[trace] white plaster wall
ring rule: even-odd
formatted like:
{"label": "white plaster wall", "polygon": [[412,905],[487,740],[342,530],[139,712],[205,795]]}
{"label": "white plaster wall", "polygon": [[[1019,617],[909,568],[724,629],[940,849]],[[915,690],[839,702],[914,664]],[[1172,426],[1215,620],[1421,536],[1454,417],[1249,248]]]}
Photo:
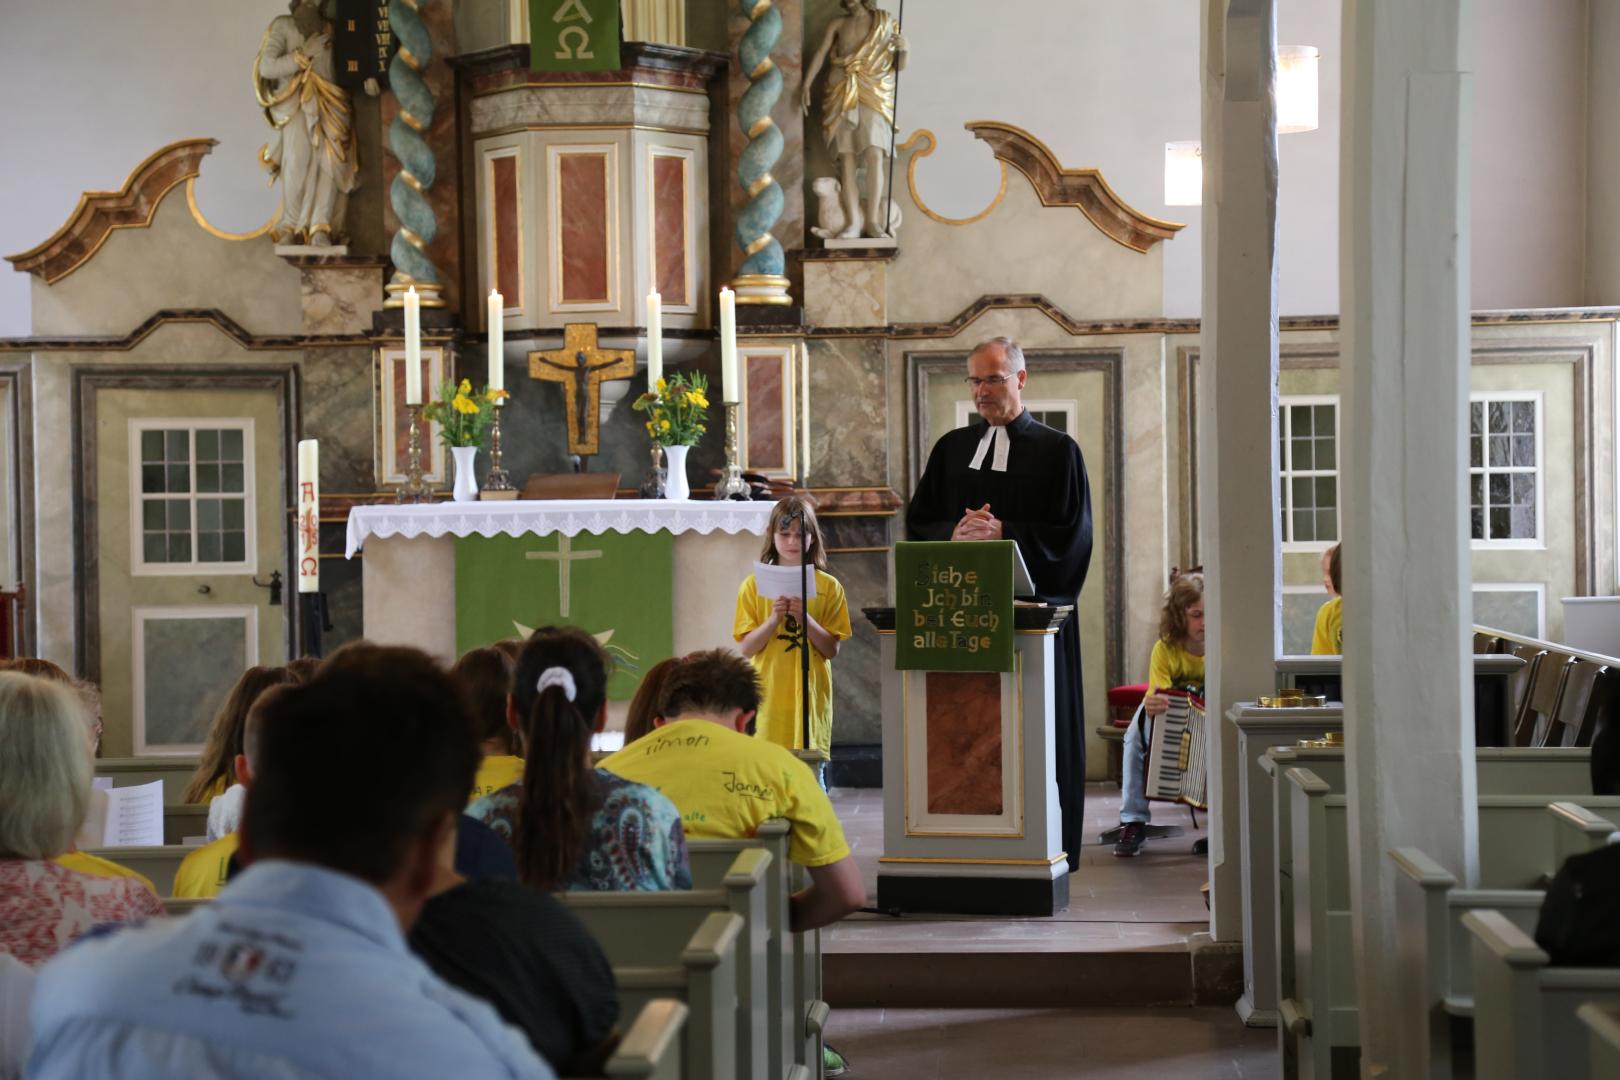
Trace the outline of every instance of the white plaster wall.
{"label": "white plaster wall", "polygon": [[1615,181],[1620,175],[1620,66],[1611,62],[1620,51],[1620,0],[1590,0],[1590,27],[1587,57],[1587,95],[1586,217],[1589,224],[1585,261],[1584,303],[1596,305],[1620,303],[1620,184]]}
{"label": "white plaster wall", "polygon": [[[249,70],[270,18],[287,11],[280,0],[239,0],[233,3],[198,4],[189,0],[147,0],[135,5],[101,0],[0,0],[0,99],[12,104],[0,113],[0,144],[8,148],[0,177],[0,254],[19,254],[46,239],[65,222],[83,190],[117,190],[133,167],[160,147],[184,138],[211,136],[221,142],[203,162],[198,187],[199,206],[214,225],[229,232],[249,231],[265,223],[277,202],[255,157],[269,130],[254,101]],[[29,277],[0,263],[0,337],[30,333]]]}

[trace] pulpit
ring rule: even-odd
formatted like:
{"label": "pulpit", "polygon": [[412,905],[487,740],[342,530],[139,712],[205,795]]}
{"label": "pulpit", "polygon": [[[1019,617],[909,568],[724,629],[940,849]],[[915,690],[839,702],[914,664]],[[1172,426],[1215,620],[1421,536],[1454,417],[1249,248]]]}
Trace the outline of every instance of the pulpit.
{"label": "pulpit", "polygon": [[467,649],[556,621],[577,625],[599,636],[616,659],[618,671],[609,684],[610,699],[623,703],[633,692],[641,671],[664,658],[706,648],[731,647],[737,587],[760,551],[772,503],[641,500],[513,501],[360,506],[349,512],[347,556],[363,550],[364,634],[372,642],[414,645],[447,662]]}
{"label": "pulpit", "polygon": [[865,609],[881,640],[884,796],[884,842],[878,877],[878,906],[882,909],[952,914],[1052,915],[1068,906],[1069,884],[1055,776],[1053,701],[1054,641],[1071,607],[1021,606],[1013,608],[1013,670],[1004,672],[897,670],[897,623],[895,608]]}

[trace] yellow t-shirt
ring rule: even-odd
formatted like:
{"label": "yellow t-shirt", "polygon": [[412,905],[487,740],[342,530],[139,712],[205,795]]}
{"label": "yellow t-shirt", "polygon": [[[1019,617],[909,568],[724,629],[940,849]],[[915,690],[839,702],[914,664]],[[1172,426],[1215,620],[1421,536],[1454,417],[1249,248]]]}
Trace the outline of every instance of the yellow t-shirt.
{"label": "yellow t-shirt", "polygon": [[178,898],[211,898],[217,896],[226,883],[229,860],[237,852],[240,834],[232,832],[220,838],[204,845],[186,855],[177,869],[173,887],[173,895]]}
{"label": "yellow t-shirt", "polygon": [[1313,634],[1311,650],[1312,655],[1342,655],[1342,597],[1335,597],[1322,605],[1316,618]]}
{"label": "yellow t-shirt", "polygon": [[[774,637],[750,659],[762,681],[764,693],[756,720],[756,735],[788,749],[803,749],[801,706],[802,681],[799,642],[801,636],[796,627],[791,632],[785,619]],[[812,747],[830,751],[833,704],[830,662],[810,645],[810,723]],[[829,574],[815,570],[815,595],[808,603],[809,615],[839,641],[850,639],[852,632],[845,594],[839,582]],[[734,624],[734,639],[738,641],[768,620],[774,600],[759,596],[755,577],[751,573],[739,587]]]}
{"label": "yellow t-shirt", "polygon": [[524,759],[513,755],[491,755],[485,756],[475,776],[475,783],[469,803],[521,781],[524,773]]}
{"label": "yellow t-shirt", "polygon": [[808,867],[826,866],[850,855],[850,849],[830,801],[808,766],[777,744],[742,734],[703,718],[687,718],[664,725],[600,763],[600,767],[620,777],[656,788],[672,801],[681,813],[685,834],[691,838],[729,839],[753,836],[762,822],[781,817],[790,821],[790,859]]}
{"label": "yellow t-shirt", "polygon": [[1192,654],[1179,645],[1160,640],[1155,643],[1151,654],[1148,683],[1152,692],[1190,687],[1202,692],[1205,681],[1205,656]]}
{"label": "yellow t-shirt", "polygon": [[83,851],[74,851],[57,856],[53,861],[71,870],[94,876],[107,878],[130,877],[138,879],[156,894],[156,890],[150,879],[125,866]]}

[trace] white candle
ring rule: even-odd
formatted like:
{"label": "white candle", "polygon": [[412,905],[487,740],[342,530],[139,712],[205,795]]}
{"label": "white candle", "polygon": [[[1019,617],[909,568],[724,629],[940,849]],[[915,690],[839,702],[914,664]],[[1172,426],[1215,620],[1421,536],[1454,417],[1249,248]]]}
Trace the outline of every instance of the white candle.
{"label": "white candle", "polygon": [[[504,390],[504,299],[498,291],[492,290],[488,300],[488,332],[489,336],[488,375],[488,389],[497,391]],[[502,403],[497,399],[497,405]]]}
{"label": "white candle", "polygon": [[407,290],[404,301],[405,359],[406,372],[405,385],[405,401],[407,405],[421,405],[422,400],[420,317],[420,299],[413,286]]}
{"label": "white candle", "polygon": [[649,292],[647,299],[647,320],[648,334],[647,357],[647,376],[649,393],[657,393],[657,382],[662,378],[662,331],[661,294],[655,289]]}
{"label": "white candle", "polygon": [[800,354],[800,437],[801,473],[808,485],[809,462],[809,361],[807,344],[801,342],[799,346]]}
{"label": "white candle", "polygon": [[727,403],[737,403],[740,399],[738,395],[738,367],[735,313],[735,294],[727,287],[722,287],[719,300],[722,383],[722,402]]}
{"label": "white candle", "polygon": [[295,534],[298,553],[298,592],[303,593],[317,593],[319,589],[319,466],[318,440],[305,438],[298,443],[298,492]]}

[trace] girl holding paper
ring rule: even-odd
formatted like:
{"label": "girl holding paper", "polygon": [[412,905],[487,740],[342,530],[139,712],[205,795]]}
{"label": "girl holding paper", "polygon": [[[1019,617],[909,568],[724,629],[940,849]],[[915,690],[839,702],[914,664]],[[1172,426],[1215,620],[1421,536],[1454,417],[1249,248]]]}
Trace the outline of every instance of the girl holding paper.
{"label": "girl holding paper", "polygon": [[[844,590],[835,577],[826,572],[825,544],[814,511],[804,497],[789,494],[773,508],[760,561],[739,588],[733,632],[742,654],[750,659],[762,682],[761,704],[755,722],[755,734],[790,749],[804,749],[802,698],[801,651],[809,641],[809,708],[810,748],[830,751],[833,704],[830,662],[852,632]],[[801,564],[807,561],[813,570],[809,584],[808,617],[801,594]]]}

